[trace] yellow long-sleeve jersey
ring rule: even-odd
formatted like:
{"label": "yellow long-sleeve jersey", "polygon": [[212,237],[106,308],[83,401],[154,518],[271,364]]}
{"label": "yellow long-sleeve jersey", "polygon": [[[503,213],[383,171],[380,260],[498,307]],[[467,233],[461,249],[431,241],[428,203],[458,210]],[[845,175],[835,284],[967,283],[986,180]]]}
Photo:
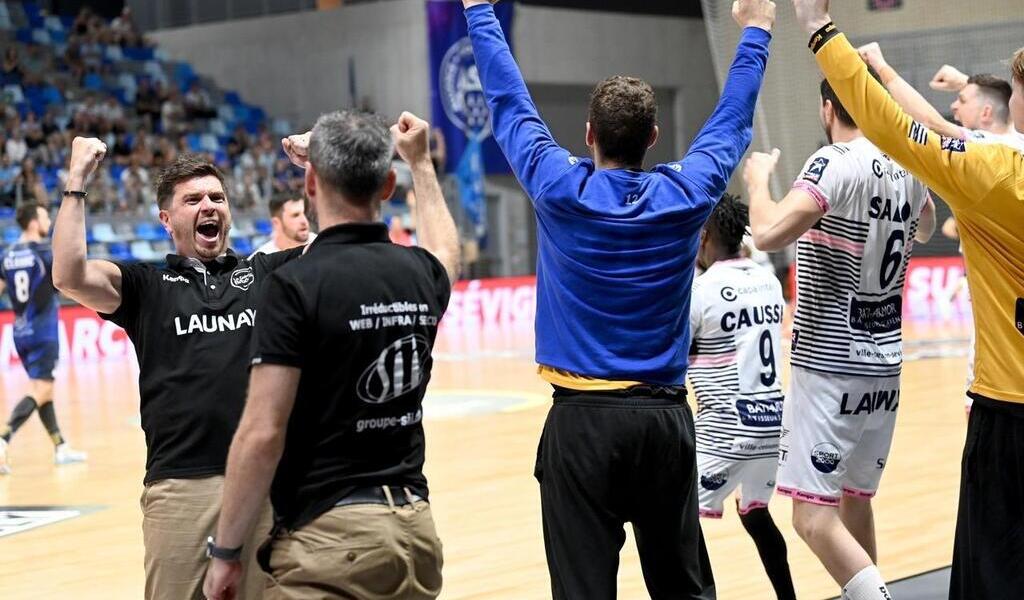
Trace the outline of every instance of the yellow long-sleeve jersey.
{"label": "yellow long-sleeve jersey", "polygon": [[881,85],[870,76],[864,63],[848,40],[830,24],[812,37],[811,44],[819,65],[841,101],[866,137],[903,167],[938,193],[950,206],[957,220],[965,256],[977,336],[975,369],[976,377],[971,389],[972,394],[990,399],[1024,404],[1024,156],[1013,149],[1002,145],[980,144],[940,136],[915,121],[900,108]]}

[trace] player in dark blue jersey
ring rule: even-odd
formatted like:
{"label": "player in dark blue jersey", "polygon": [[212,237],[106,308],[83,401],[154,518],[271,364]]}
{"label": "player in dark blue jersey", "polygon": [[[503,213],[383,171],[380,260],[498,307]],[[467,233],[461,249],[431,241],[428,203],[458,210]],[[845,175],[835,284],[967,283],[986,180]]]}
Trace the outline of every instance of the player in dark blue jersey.
{"label": "player in dark blue jersey", "polygon": [[7,424],[0,435],[0,474],[10,473],[7,461],[7,445],[14,433],[38,409],[39,416],[56,446],[55,463],[59,465],[85,461],[86,454],[72,449],[64,440],[57,423],[53,403],[53,373],[59,352],[58,331],[58,305],[51,275],[52,253],[48,239],[51,221],[46,208],[34,203],[25,203],[17,209],[16,220],[23,233],[18,241],[6,249],[0,258],[0,290],[6,289],[16,317],[13,334],[16,349],[30,380],[30,394],[21,399],[15,407]]}

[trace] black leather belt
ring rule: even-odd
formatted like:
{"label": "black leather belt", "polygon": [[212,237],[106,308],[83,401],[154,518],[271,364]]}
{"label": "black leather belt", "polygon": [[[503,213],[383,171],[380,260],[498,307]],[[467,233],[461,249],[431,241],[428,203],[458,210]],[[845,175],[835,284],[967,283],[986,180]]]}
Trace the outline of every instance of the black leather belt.
{"label": "black leather belt", "polygon": [[[368,504],[375,504],[388,506],[389,502],[382,485],[372,487],[358,488],[336,502],[335,507]],[[388,486],[394,506],[405,506],[417,502],[425,501],[423,498],[410,491],[408,495],[403,487]]]}

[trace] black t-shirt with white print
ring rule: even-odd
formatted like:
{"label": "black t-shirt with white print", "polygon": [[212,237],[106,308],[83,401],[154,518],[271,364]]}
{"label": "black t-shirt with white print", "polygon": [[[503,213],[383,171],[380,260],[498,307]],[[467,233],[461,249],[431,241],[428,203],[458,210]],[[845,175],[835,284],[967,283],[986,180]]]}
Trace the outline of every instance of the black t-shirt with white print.
{"label": "black t-shirt with white print", "polygon": [[272,364],[301,368],[300,382],[289,421],[284,452],[272,484],[271,498],[278,524],[296,530],[331,508],[337,501],[360,486],[402,486],[427,499],[427,483],[423,474],[424,446],[422,402],[432,369],[432,349],[440,320],[448,304],[452,285],[442,264],[426,250],[392,244],[384,224],[346,224],[325,229],[302,258],[275,271],[266,282],[258,306],[259,317],[253,338],[253,364]]}
{"label": "black t-shirt with white print", "polygon": [[147,443],[146,483],[171,478],[192,478],[224,474],[230,442],[239,423],[246,396],[252,331],[255,321],[257,292],[271,271],[302,254],[301,248],[245,259],[231,251],[210,263],[169,254],[166,267],[134,263],[118,263],[122,275],[121,304],[114,313],[100,316],[124,328],[135,347],[140,369],[139,380],[141,422]]}

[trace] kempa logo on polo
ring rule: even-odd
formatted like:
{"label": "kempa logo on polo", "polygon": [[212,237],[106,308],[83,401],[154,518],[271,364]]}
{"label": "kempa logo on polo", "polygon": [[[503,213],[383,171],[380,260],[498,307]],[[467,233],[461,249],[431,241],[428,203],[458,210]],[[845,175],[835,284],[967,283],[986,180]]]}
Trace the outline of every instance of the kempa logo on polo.
{"label": "kempa logo on polo", "polygon": [[173,276],[167,274],[163,274],[162,277],[163,281],[170,282],[180,282],[188,284],[189,280],[183,276],[179,275]]}
{"label": "kempa logo on polo", "polygon": [[194,314],[187,317],[175,317],[174,322],[177,336],[188,335],[196,332],[203,333],[217,333],[229,331],[234,331],[243,327],[252,327],[255,320],[255,309],[246,309],[240,313],[225,315],[204,315]]}

